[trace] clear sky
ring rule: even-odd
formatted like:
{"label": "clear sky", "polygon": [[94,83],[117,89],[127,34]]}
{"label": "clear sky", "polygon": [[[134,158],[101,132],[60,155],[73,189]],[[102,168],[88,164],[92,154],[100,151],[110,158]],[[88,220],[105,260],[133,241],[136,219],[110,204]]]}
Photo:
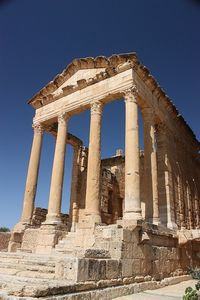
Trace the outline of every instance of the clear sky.
{"label": "clear sky", "polygon": [[[191,127],[198,138],[200,138],[200,72],[200,1],[189,0],[63,0],[0,0],[0,126],[1,130],[0,149],[0,226],[7,226],[11,228],[19,219],[21,212],[26,175],[32,140],[32,118],[34,114],[34,109],[26,104],[28,100],[57,74],[61,72],[72,59],[81,57],[102,55],[109,56],[114,53],[137,52],[142,63],[147,66],[160,84],[165,90]],[[106,106],[104,110],[102,132],[102,157],[114,155],[116,148],[124,148],[124,104],[122,100]],[[54,148],[54,137],[46,134],[44,139],[36,202],[36,206],[47,207]],[[69,131],[82,139],[88,145],[89,127],[89,112],[71,118]],[[67,146],[63,201],[62,212],[68,211],[72,152],[71,146]],[[142,146],[142,124],[141,127],[141,148]]]}

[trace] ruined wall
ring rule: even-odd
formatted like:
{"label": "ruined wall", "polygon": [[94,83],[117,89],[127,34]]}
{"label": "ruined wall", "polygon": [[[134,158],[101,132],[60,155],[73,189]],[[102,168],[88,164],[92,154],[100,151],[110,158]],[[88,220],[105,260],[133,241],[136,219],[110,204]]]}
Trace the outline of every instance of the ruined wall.
{"label": "ruined wall", "polygon": [[7,251],[8,247],[9,239],[10,241],[11,233],[9,232],[0,232],[0,251]]}
{"label": "ruined wall", "polygon": [[[36,207],[35,209],[34,207],[33,216],[31,221],[31,225],[34,227],[40,227],[43,221],[44,222],[46,220],[46,216],[48,212],[48,210],[44,208]],[[68,214],[61,214],[61,219],[63,223],[67,225],[68,224],[69,216]]]}
{"label": "ruined wall", "polygon": [[[120,219],[123,217],[124,203],[124,190],[125,186],[124,179],[125,157],[120,149],[120,154],[106,159],[102,159],[101,164],[101,179],[100,186],[101,210],[102,222],[107,224],[111,224],[116,223],[116,219]],[[79,216],[81,216],[85,207],[86,184],[87,176],[87,152],[85,152],[83,160],[80,167],[78,190]],[[143,151],[140,151],[140,185],[142,208],[142,213],[144,217],[145,212],[144,193],[144,187],[143,189],[144,181],[144,155]],[[119,150],[116,151],[119,152]]]}

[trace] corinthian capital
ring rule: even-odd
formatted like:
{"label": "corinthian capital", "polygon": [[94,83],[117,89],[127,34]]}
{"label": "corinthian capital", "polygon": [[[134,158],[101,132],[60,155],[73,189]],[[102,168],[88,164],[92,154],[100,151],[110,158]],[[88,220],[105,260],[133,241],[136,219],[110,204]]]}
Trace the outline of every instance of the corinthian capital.
{"label": "corinthian capital", "polygon": [[61,112],[58,116],[58,123],[61,124],[66,124],[66,120],[67,122],[69,118],[69,115],[65,112]]}
{"label": "corinthian capital", "polygon": [[91,114],[101,114],[102,113],[103,105],[100,101],[95,101],[97,102],[92,102],[91,105]]}
{"label": "corinthian capital", "polygon": [[123,95],[126,102],[137,102],[138,93],[138,89],[137,89],[136,85],[133,85],[133,86],[123,91]]}
{"label": "corinthian capital", "polygon": [[42,134],[44,132],[44,128],[42,124],[40,123],[33,123],[32,128],[33,126],[34,132],[34,134]]}

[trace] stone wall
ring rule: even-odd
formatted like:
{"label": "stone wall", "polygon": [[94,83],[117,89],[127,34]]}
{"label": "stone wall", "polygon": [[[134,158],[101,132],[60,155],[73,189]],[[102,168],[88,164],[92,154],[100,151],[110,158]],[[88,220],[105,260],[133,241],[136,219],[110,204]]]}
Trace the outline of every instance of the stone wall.
{"label": "stone wall", "polygon": [[[40,227],[43,221],[44,222],[46,219],[46,217],[48,210],[44,208],[37,207],[34,209],[33,216],[31,221],[31,225],[34,227]],[[63,223],[67,225],[68,223],[69,215],[67,214],[61,214],[61,219]]]}
{"label": "stone wall", "polygon": [[[100,184],[101,212],[102,222],[108,224],[115,224],[118,219],[122,218],[123,214],[124,206],[124,190],[125,186],[124,177],[125,158],[122,151],[117,150],[115,156],[101,160],[101,180]],[[87,154],[85,152],[84,161],[81,165],[80,169],[78,185],[78,191],[79,215],[79,219],[81,219],[85,205],[86,186],[87,174]],[[145,214],[145,207],[143,191],[144,191],[143,184],[144,186],[144,155],[143,151],[140,151],[140,178],[142,210],[143,217]]]}
{"label": "stone wall", "polygon": [[8,245],[10,238],[11,234],[12,233],[8,232],[3,233],[5,232],[0,232],[0,251],[7,251],[8,247]]}
{"label": "stone wall", "polygon": [[95,242],[92,248],[86,249],[84,254],[81,258],[73,257],[67,259],[66,261],[62,260],[58,268],[57,276],[77,282],[93,281],[108,285],[110,281],[114,283],[120,280],[121,283],[141,282],[151,280],[160,280],[170,276],[172,277],[186,274],[189,266],[200,266],[199,249],[199,241],[190,241],[183,246],[179,246],[177,236],[172,234],[172,232],[158,227],[143,224],[145,225],[132,227],[134,229],[126,229],[118,225],[98,226],[95,230]]}

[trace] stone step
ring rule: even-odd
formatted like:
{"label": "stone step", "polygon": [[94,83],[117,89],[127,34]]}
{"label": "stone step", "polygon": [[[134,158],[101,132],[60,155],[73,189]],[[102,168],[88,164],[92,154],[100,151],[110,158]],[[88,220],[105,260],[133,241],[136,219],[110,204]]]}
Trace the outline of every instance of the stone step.
{"label": "stone step", "polygon": [[13,264],[12,262],[4,261],[5,262],[0,261],[0,269],[6,268],[7,269],[13,269],[13,267],[17,269],[18,270],[32,271],[36,271],[44,273],[54,273],[55,271],[55,265],[53,266],[40,265],[35,262],[35,264],[25,264],[24,261],[21,262],[17,264]]}
{"label": "stone step", "polygon": [[74,239],[71,239],[67,240],[63,240],[58,243],[58,245],[64,245],[68,244],[73,246],[75,242],[75,240]]}
{"label": "stone step", "polygon": [[[52,295],[51,299],[55,299],[53,295],[62,293],[63,288],[68,290],[68,286],[72,286],[70,282],[59,280],[48,278],[30,277],[24,276],[8,275],[4,274],[4,275],[0,274],[0,299],[1,297],[1,293],[2,291],[7,294],[13,296],[13,300],[16,297],[25,297],[19,299],[38,299],[38,297],[43,297],[47,296]],[[8,298],[4,298],[2,299],[6,299]]]}
{"label": "stone step", "polygon": [[41,256],[28,254],[24,255],[15,255],[12,253],[4,254],[0,253],[0,263],[11,263],[14,265],[20,264],[29,265],[35,265],[49,267],[55,267],[56,259],[58,258],[51,256]]}
{"label": "stone step", "polygon": [[24,271],[14,268],[13,269],[9,268],[1,268],[0,266],[0,275],[11,275],[19,277],[34,278],[49,279],[53,279],[55,278],[55,274],[53,273],[42,273],[35,271]]}

